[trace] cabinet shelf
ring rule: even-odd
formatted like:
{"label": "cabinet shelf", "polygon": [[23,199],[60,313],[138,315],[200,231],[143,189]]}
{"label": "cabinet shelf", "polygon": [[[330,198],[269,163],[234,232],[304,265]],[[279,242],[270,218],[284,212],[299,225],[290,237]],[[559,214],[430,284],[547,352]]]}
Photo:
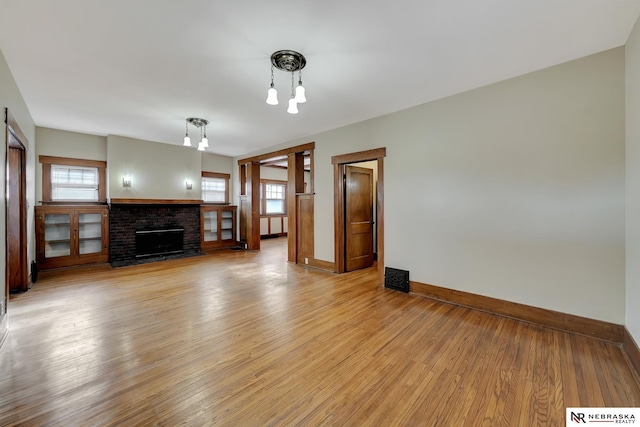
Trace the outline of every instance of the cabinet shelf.
{"label": "cabinet shelf", "polygon": [[50,244],[68,243],[70,242],[70,239],[51,239],[49,240],[45,240],[45,243]]}

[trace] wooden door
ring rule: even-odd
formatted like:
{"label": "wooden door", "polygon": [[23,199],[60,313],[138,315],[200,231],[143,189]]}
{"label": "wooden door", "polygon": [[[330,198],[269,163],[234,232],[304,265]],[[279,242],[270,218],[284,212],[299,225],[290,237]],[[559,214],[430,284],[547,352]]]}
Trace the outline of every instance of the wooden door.
{"label": "wooden door", "polygon": [[[23,292],[28,290],[28,264],[26,252],[26,207],[24,167],[24,149],[14,148],[18,141],[11,142],[8,151],[8,159],[7,206],[7,277],[10,292]],[[13,135],[9,134],[9,140],[13,139]]]}
{"label": "wooden door", "polygon": [[346,165],[345,192],[345,242],[346,272],[372,266],[374,261],[373,248],[373,170]]}

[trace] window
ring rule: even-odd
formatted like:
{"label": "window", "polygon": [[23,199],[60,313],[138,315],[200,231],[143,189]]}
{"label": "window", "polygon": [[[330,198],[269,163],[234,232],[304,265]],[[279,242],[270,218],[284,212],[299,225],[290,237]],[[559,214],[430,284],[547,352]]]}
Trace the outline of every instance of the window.
{"label": "window", "polygon": [[45,156],[40,156],[39,160],[42,165],[42,203],[88,202],[97,203],[106,203],[106,162],[101,161]]}
{"label": "window", "polygon": [[203,202],[207,203],[228,204],[229,202],[229,186],[230,174],[217,173],[211,172],[206,172],[202,171],[201,188],[201,195]]}
{"label": "window", "polygon": [[260,189],[261,202],[260,209],[262,215],[282,215],[286,214],[286,187],[287,183],[284,181],[261,180]]}
{"label": "window", "polygon": [[98,189],[99,185],[98,172],[98,168],[86,168],[74,166],[51,165],[51,195],[52,201],[92,201],[97,202],[99,198]]}

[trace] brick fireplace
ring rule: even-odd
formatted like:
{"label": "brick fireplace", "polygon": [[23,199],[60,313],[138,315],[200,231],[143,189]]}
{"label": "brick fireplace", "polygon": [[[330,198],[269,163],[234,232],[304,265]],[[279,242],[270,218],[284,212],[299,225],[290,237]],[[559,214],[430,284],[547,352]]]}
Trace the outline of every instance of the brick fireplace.
{"label": "brick fireplace", "polygon": [[[137,199],[112,199],[110,206],[110,262],[112,266],[117,267],[159,260],[192,256],[200,253],[200,201],[180,201]],[[147,255],[136,252],[136,235],[140,241],[140,232],[149,232],[182,229],[183,242],[181,251],[173,251],[165,253],[155,253],[151,252]],[[160,234],[173,235],[175,239],[175,233],[157,233]],[[165,247],[161,243],[159,247]]]}

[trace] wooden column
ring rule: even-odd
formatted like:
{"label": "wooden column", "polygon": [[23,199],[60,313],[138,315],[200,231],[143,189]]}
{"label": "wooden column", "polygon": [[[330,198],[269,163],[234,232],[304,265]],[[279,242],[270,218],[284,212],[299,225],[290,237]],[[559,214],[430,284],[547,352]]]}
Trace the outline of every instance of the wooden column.
{"label": "wooden column", "polygon": [[260,194],[259,190],[260,186],[260,165],[258,161],[239,165],[240,183],[240,204],[239,208],[240,212],[239,216],[240,220],[240,240],[245,243],[248,250],[260,250]]}
{"label": "wooden column", "polygon": [[245,164],[241,164],[243,165],[239,165],[240,190],[240,195],[246,195],[247,189],[247,184],[246,186],[247,180],[247,174],[246,172],[247,168]]}
{"label": "wooden column", "polygon": [[304,192],[304,157],[302,152],[288,154],[288,168],[287,205],[288,227],[288,261],[296,263],[297,258],[297,235],[296,194]]}
{"label": "wooden column", "polygon": [[379,157],[377,160],[377,179],[376,194],[377,208],[376,206],[377,214],[377,252],[378,256],[377,260],[378,276],[378,285],[384,286],[384,270],[385,266],[384,247],[384,189],[383,185],[384,181],[384,169],[383,165],[384,161],[384,157]]}

